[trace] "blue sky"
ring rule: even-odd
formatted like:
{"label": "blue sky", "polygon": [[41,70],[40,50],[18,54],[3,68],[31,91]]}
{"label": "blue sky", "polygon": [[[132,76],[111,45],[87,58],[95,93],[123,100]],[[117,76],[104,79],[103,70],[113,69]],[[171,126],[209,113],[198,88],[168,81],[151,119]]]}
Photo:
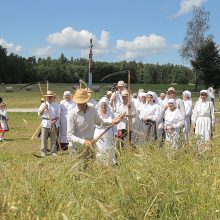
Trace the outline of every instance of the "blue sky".
{"label": "blue sky", "polygon": [[220,0],[138,0],[134,1],[130,0],[95,0],[91,1],[85,0],[76,1],[72,0],[39,0],[35,1],[25,0],[10,0],[4,1],[2,0],[0,5],[1,9],[0,18],[0,44],[10,52],[26,57],[33,56],[58,58],[62,52],[68,58],[72,57],[77,58],[83,57],[88,58],[89,48],[89,39],[93,37],[94,51],[94,61],[119,61],[124,60],[128,61],[133,60],[145,63],[157,63],[161,64],[170,63],[188,65],[181,60],[178,52],[179,48],[183,41],[186,30],[186,24],[192,17],[192,8],[194,5],[204,7],[206,11],[210,11],[210,30],[207,32],[214,35],[214,40],[219,46],[220,42],[220,29],[218,23],[220,19]]}

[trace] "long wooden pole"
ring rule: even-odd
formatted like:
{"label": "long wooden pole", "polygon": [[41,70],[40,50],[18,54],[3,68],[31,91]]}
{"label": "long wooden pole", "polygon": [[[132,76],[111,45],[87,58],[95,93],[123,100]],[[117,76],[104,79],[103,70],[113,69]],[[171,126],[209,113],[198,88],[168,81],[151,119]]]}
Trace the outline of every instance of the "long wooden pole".
{"label": "long wooden pole", "polygon": [[47,93],[49,90],[49,82],[47,80]]}
{"label": "long wooden pole", "polygon": [[131,141],[131,104],[130,99],[131,95],[130,97],[131,92],[130,83],[130,69],[128,72],[128,143],[130,147]]}

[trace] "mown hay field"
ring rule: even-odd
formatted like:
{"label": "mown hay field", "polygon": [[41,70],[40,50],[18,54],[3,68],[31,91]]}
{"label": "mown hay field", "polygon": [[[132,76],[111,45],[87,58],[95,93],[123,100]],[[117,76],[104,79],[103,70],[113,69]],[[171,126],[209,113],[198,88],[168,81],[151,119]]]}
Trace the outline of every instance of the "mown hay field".
{"label": "mown hay field", "polygon": [[[140,146],[135,150],[127,149],[118,155],[118,166],[110,167],[102,167],[93,160],[78,159],[65,153],[61,154],[56,158],[49,156],[43,159],[35,157],[31,154],[39,152],[40,140],[36,138],[31,141],[31,137],[39,125],[40,121],[36,113],[9,113],[10,121],[10,130],[6,135],[6,141],[0,143],[0,219],[118,219],[220,219],[220,123],[217,124],[212,142],[212,150],[198,155],[195,146],[195,141],[192,137],[190,143],[177,150],[172,150],[166,147],[158,148],[157,143]],[[216,114],[219,122],[220,117]],[[22,97],[21,102],[25,102]],[[8,100],[3,96],[6,102]]]}
{"label": "mown hay field", "polygon": [[[9,108],[38,108],[40,103],[41,93],[38,84],[32,85],[31,87],[31,91],[26,91],[25,89],[21,89],[25,84],[13,84],[11,85],[7,85],[13,88],[13,92],[5,92],[6,85],[1,85],[0,86],[0,97],[2,97],[7,104]],[[181,98],[182,92],[185,89],[189,89],[187,90],[193,91],[195,85],[184,85],[186,84],[179,85],[157,84],[131,84],[131,92],[137,92],[140,87],[146,90],[156,91],[159,96],[159,92],[166,92],[169,86],[174,86],[177,91],[177,95]],[[57,95],[57,99],[58,101],[62,100],[63,92],[68,90],[74,93],[74,91],[71,84],[49,83],[49,90],[53,90]],[[112,84],[94,84],[100,86],[100,92],[93,92],[93,98],[98,99],[102,96],[106,94],[106,91],[110,88]],[[41,84],[41,89],[45,95],[47,87],[46,84]],[[198,93],[193,93],[193,99],[196,100],[198,96]],[[204,86],[199,86],[202,88]]]}

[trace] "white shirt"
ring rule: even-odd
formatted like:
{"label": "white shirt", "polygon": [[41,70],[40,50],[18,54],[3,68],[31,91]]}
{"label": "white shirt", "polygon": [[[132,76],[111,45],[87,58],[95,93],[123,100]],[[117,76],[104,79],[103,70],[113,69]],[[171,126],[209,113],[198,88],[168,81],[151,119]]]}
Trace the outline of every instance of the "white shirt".
{"label": "white shirt", "polygon": [[123,102],[121,93],[119,91],[115,91],[115,93],[114,91],[110,99],[110,103],[113,107],[113,110],[115,108],[117,104],[119,104]]}
{"label": "white shirt", "polygon": [[171,125],[175,128],[178,128],[183,126],[184,124],[184,120],[180,111],[177,107],[174,111],[172,111],[168,109],[165,112],[165,119],[164,126]]}
{"label": "white shirt", "polygon": [[139,119],[142,120],[142,119],[146,119],[146,118],[153,121],[158,121],[160,118],[160,111],[161,113],[159,106],[157,104],[153,103],[147,103],[143,105],[142,104],[140,111]]}
{"label": "white shirt", "polygon": [[91,106],[96,106],[97,105],[97,101],[95,99],[91,98],[90,98],[88,102],[86,103]]}
{"label": "white shirt", "polygon": [[200,100],[198,101],[197,101],[195,105],[193,110],[192,119],[193,123],[196,123],[198,117],[210,117],[212,125],[213,127],[215,123],[214,107],[212,102],[211,101],[207,101],[203,102],[204,101]]}
{"label": "white shirt", "polygon": [[[122,119],[117,125],[117,130],[128,129],[128,106],[126,105],[122,102],[123,103],[118,103],[116,106],[116,111],[115,115],[117,116],[121,114],[126,113],[126,114]],[[135,116],[136,114],[135,109],[131,103],[130,115],[131,117],[130,124],[131,130],[133,126],[132,126],[135,120]]]}
{"label": "white shirt", "polygon": [[184,105],[185,109],[185,114],[186,112],[185,116],[187,117],[190,117],[191,119],[192,111],[192,101],[190,100],[183,100]]}
{"label": "white shirt", "polygon": [[[51,128],[51,124],[50,120],[56,118],[56,117],[60,118],[60,105],[58,103],[54,102],[52,102],[52,103],[46,102],[46,104],[44,103],[41,104],[38,111],[38,115],[41,116],[42,120],[41,125],[43,126],[41,127],[47,128]],[[47,103],[48,107],[48,110],[44,110],[42,114],[39,113],[44,109]],[[58,127],[59,123],[58,119],[56,122],[56,126]]]}
{"label": "white shirt", "polygon": [[213,87],[209,87],[208,90],[210,98],[213,98],[214,100],[215,96]]}
{"label": "white shirt", "polygon": [[69,112],[68,111],[74,108],[76,104],[72,101],[73,100],[68,101],[64,99],[65,100],[61,100],[60,105],[60,113],[61,115],[65,115]]}
{"label": "white shirt", "polygon": [[60,130],[59,128],[60,142],[63,143],[68,143],[67,136],[67,115],[70,110],[74,108],[76,104],[71,100],[68,101],[64,99],[60,103]]}
{"label": "white shirt", "polygon": [[96,110],[95,107],[87,105],[86,113],[80,110],[79,109],[77,105],[75,107],[68,112],[67,123],[67,137],[70,144],[74,145],[78,143],[84,146],[85,140],[90,140],[93,138],[94,134],[94,126],[97,125],[111,125],[112,121],[112,119],[101,119]]}

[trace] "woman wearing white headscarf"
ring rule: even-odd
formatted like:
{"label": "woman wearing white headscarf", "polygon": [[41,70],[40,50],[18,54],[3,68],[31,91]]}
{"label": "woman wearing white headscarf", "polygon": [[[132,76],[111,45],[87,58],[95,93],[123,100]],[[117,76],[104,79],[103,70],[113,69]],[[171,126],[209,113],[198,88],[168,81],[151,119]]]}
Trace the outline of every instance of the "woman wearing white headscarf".
{"label": "woman wearing white headscarf", "polygon": [[145,95],[147,95],[147,99],[146,103],[139,108],[140,114],[139,113],[139,117],[138,136],[138,143],[141,144],[148,141],[152,141],[156,140],[157,136],[157,132],[156,127],[157,129],[157,123],[160,117],[160,113],[159,105],[158,105],[154,103],[154,99],[155,93],[150,91]]}
{"label": "woman wearing white headscarf", "polygon": [[183,132],[185,139],[185,140],[189,140],[190,128],[192,112],[192,107],[191,92],[187,90],[185,90],[182,95],[183,97],[183,101],[185,108],[185,114],[184,125]]}
{"label": "woman wearing white headscarf", "polygon": [[[115,146],[114,148],[115,142],[115,138],[117,134],[117,131],[116,126],[114,126],[108,130],[96,143],[97,148],[96,157],[97,161],[104,166],[113,165],[116,163],[115,150]],[[98,113],[101,119],[113,119],[114,115],[111,109],[108,105],[109,101],[106,97],[104,97],[100,100],[99,104]],[[102,126],[95,126],[94,137],[94,139],[100,135],[100,134],[108,127],[100,125]]]}
{"label": "woman wearing white headscarf", "polygon": [[209,99],[207,90],[201,90],[200,93],[200,97],[198,101],[197,101],[193,110],[192,119],[192,123],[195,130],[195,132],[196,136],[200,139],[199,142],[200,143],[204,143],[206,144],[211,138],[212,132],[212,128],[214,128],[215,122],[214,108],[213,104]]}
{"label": "woman wearing white headscarf", "polygon": [[59,133],[61,145],[62,150],[67,150],[68,148],[67,131],[67,119],[68,111],[69,111],[75,107],[73,106],[77,105],[71,100],[72,96],[70,92],[71,91],[65,91],[63,95],[63,100],[61,100],[60,105],[60,124]]}
{"label": "woman wearing white headscarf", "polygon": [[178,148],[179,144],[179,132],[180,128],[184,125],[184,120],[182,115],[179,109],[177,108],[176,107],[176,101],[173,99],[167,99],[168,107],[166,111],[165,110],[165,115],[164,120],[165,118],[164,124],[164,128],[166,137],[166,141],[170,143],[171,144],[173,148]]}

